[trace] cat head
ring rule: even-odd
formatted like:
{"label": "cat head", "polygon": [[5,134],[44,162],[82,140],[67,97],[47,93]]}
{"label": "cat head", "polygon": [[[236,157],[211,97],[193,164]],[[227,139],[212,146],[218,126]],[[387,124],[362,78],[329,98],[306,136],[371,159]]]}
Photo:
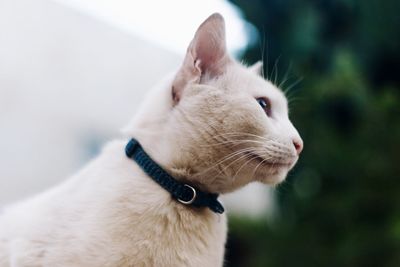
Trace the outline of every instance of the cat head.
{"label": "cat head", "polygon": [[290,169],[294,166],[303,147],[303,142],[288,117],[288,105],[284,94],[275,86],[260,75],[261,63],[248,67],[237,62],[227,54],[225,34],[225,25],[223,17],[218,14],[213,14],[200,26],[188,48],[181,67],[169,81],[158,91],[150,96],[137,117],[132,135],[136,137],[153,158],[176,177],[210,192],[221,193],[232,191],[252,181],[259,181],[269,184],[276,184],[282,182]]}

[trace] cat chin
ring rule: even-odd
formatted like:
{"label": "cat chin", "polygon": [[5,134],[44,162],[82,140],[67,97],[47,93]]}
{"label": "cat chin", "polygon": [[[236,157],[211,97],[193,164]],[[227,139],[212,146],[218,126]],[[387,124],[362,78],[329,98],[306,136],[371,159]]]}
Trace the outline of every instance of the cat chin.
{"label": "cat chin", "polygon": [[261,175],[257,177],[256,176],[256,180],[264,184],[271,185],[275,185],[279,184],[284,181],[288,173],[289,169],[288,169],[278,168],[280,169],[270,170],[268,174]]}

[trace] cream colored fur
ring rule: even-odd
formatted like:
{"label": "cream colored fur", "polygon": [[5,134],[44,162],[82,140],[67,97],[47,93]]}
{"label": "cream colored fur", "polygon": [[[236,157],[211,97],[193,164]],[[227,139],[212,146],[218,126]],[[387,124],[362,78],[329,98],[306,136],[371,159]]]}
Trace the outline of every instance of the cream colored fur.
{"label": "cream colored fur", "polygon": [[[218,215],[206,208],[194,208],[183,205],[172,199],[168,193],[143,173],[136,163],[125,156],[123,149],[128,139],[113,141],[104,148],[101,154],[77,174],[60,185],[35,197],[8,207],[0,218],[0,266],[25,267],[47,266],[90,267],[167,266],[175,267],[186,266],[222,266],[227,229],[225,214]],[[275,184],[281,182],[297,160],[302,144],[299,135],[289,120],[286,99],[279,89],[256,74],[259,67],[247,68],[234,61],[226,54],[224,24],[221,15],[215,14],[201,25],[189,48],[183,64],[178,72],[164,81],[153,90],[134,119],[125,130],[128,136],[137,138],[151,157],[178,179],[189,183],[209,192],[220,193],[230,192],[253,181]],[[270,99],[272,112],[270,118],[255,99],[262,97]]]}

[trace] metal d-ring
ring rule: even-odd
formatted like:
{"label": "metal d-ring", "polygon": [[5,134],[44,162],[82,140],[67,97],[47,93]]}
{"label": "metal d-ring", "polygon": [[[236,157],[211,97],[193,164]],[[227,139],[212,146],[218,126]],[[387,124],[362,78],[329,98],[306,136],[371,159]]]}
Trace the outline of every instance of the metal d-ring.
{"label": "metal d-ring", "polygon": [[179,198],[178,199],[179,202],[183,204],[188,205],[192,203],[193,203],[196,198],[197,194],[196,189],[191,186],[187,184],[184,184],[185,187],[187,187],[192,190],[193,194],[192,198],[190,200],[186,201]]}

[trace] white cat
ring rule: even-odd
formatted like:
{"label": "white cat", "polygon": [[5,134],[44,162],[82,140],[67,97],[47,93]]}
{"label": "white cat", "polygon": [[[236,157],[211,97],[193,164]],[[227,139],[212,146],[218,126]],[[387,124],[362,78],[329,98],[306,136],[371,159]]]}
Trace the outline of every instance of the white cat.
{"label": "white cat", "polygon": [[[218,214],[206,207],[195,207],[183,204],[171,197],[170,193],[143,172],[137,163],[126,156],[124,150],[128,140],[113,141],[105,147],[100,155],[77,174],[60,185],[31,199],[8,207],[0,218],[0,267],[45,266],[52,267],[65,266],[78,267],[155,266],[222,266],[227,229],[225,214]],[[179,71],[156,88],[149,96],[138,114],[126,129],[128,135],[137,139],[145,150],[158,164],[178,181],[187,183],[200,191],[219,194],[235,190],[253,181],[274,184],[281,182],[296,162],[303,145],[300,136],[289,120],[287,102],[282,92],[259,75],[260,64],[248,68],[233,60],[226,52],[224,20],[220,14],[213,14],[198,29]]]}

